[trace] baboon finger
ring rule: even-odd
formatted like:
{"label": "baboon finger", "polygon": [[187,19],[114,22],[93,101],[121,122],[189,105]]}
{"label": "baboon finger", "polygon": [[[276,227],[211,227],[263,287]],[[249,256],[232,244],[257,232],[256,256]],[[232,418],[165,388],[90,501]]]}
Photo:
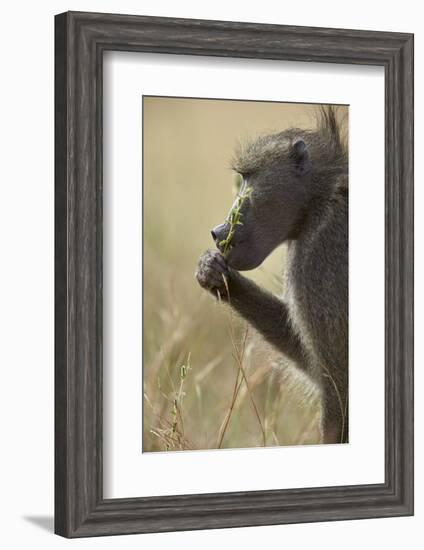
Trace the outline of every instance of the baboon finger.
{"label": "baboon finger", "polygon": [[217,251],[214,256],[214,258],[219,265],[226,270],[228,269],[226,261],[222,254],[218,251]]}

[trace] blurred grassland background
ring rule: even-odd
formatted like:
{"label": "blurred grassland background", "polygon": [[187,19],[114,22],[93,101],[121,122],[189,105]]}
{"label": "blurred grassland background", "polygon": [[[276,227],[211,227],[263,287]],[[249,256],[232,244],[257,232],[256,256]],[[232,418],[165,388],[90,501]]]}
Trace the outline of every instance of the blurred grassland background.
{"label": "blurred grassland background", "polygon": [[[280,131],[293,126],[309,129],[315,125],[314,105],[261,102],[144,97],[143,104],[144,297],[143,354],[144,403],[143,408],[143,451],[234,448],[318,443],[320,413],[317,391],[244,322],[200,288],[194,277],[198,259],[205,249],[214,247],[209,230],[224,220],[233,202],[235,176],[229,167],[232,154],[238,142],[266,133]],[[269,257],[261,267],[245,274],[273,292],[281,293],[285,250],[283,245]]]}

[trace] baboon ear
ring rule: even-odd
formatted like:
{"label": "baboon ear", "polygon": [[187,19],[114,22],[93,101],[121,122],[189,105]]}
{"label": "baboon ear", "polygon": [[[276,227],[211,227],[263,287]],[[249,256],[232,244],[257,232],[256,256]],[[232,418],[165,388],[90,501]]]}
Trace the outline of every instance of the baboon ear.
{"label": "baboon ear", "polygon": [[305,143],[302,139],[298,139],[293,143],[292,148],[292,155],[295,162],[295,169],[299,176],[306,174],[310,168],[310,160],[309,153],[307,147]]}

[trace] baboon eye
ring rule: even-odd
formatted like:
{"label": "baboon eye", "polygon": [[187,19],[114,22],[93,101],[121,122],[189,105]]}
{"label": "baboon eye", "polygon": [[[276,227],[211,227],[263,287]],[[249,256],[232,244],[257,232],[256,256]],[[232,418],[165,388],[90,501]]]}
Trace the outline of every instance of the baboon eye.
{"label": "baboon eye", "polygon": [[234,189],[236,193],[237,194],[240,190],[242,186],[243,181],[243,177],[240,173],[236,173],[234,179]]}
{"label": "baboon eye", "polygon": [[235,196],[236,195],[238,195],[243,192],[243,188],[244,190],[247,186],[247,183],[248,177],[246,174],[236,173],[233,186]]}

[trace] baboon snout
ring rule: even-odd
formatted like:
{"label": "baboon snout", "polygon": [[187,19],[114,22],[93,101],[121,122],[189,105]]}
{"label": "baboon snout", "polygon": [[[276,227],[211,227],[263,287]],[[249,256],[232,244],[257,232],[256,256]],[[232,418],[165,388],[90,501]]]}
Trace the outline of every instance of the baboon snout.
{"label": "baboon snout", "polygon": [[216,244],[218,244],[222,241],[225,240],[228,234],[228,223],[224,223],[217,226],[211,230],[211,235]]}

